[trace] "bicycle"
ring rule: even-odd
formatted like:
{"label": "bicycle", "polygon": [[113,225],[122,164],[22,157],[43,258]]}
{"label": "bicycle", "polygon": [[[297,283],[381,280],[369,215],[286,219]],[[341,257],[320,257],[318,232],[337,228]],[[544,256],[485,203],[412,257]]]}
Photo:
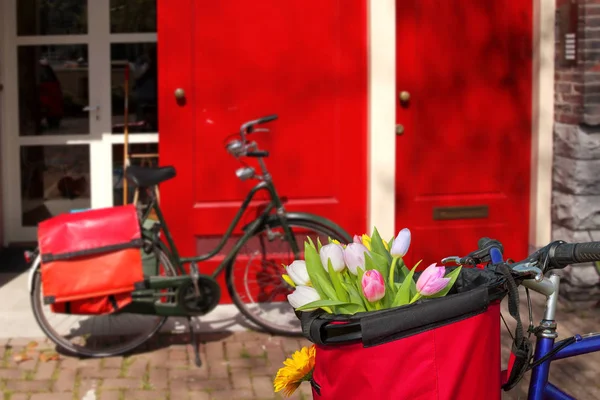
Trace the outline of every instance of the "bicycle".
{"label": "bicycle", "polygon": [[[524,356],[516,358],[513,369],[517,368],[516,377],[504,390],[511,390],[527,371],[532,371],[528,394],[528,400],[554,399],[561,400],[575,399],[549,381],[550,364],[554,361],[600,351],[600,333],[578,334],[557,342],[557,328],[556,313],[560,282],[560,276],[550,272],[555,269],[561,269],[571,264],[600,261],[600,242],[568,243],[561,241],[555,241],[538,250],[523,260],[516,262],[503,260],[503,245],[498,241],[483,237],[479,243],[479,249],[464,257],[448,257],[442,260],[442,264],[476,265],[485,264],[495,266],[502,264],[507,265],[515,276],[515,281],[526,288],[530,322],[528,332],[536,335],[535,350],[531,348],[528,337],[524,336],[517,305],[510,312],[517,321],[516,343]],[[533,323],[529,289],[547,297],[543,318],[536,327]],[[509,370],[502,373],[509,374]]]}
{"label": "bicycle", "polygon": [[[196,356],[196,364],[200,365],[196,335],[190,317],[206,315],[216,307],[221,297],[221,291],[216,279],[225,270],[227,289],[237,309],[256,326],[270,333],[297,336],[301,335],[300,324],[286,298],[292,289],[281,277],[282,264],[288,264],[295,259],[301,259],[306,236],[326,242],[330,238],[348,243],[352,241],[350,235],[334,222],[314,214],[286,211],[284,205],[285,199],[280,197],[264,160],[270,153],[259,149],[257,142],[247,140],[250,134],[270,131],[256,126],[275,120],[277,116],[271,115],[241,124],[238,138],[230,139],[226,145],[227,152],[239,161],[244,157],[256,158],[260,167],[260,174],[252,167],[245,165],[235,172],[241,181],[254,179],[259,181],[248,193],[224,235],[212,251],[195,257],[180,257],[159,205],[157,188],[159,184],[174,177],[177,171],[171,166],[152,168],[129,166],[125,173],[138,191],[145,190],[150,204],[138,208],[144,243],[143,255],[150,265],[159,264],[147,278],[145,287],[133,292],[134,302],[120,313],[89,317],[93,320],[63,335],[51,323],[53,319],[74,317],[62,314],[48,318],[43,308],[39,248],[25,257],[33,261],[30,268],[29,289],[34,316],[42,331],[59,347],[77,355],[91,357],[105,357],[123,354],[137,348],[156,334],[170,317],[187,317]],[[269,200],[254,220],[242,227],[243,234],[211,275],[200,274],[198,263],[214,258],[223,250],[255,195],[262,191],[268,192]],[[71,342],[71,338],[97,322],[109,332],[98,337],[84,337],[83,344]],[[123,317],[150,317],[151,321],[113,326],[112,319]],[[246,267],[242,272],[235,262],[243,261],[241,249],[258,243],[258,248],[247,259]],[[88,348],[100,338],[109,343],[108,348],[96,349]],[[287,244],[291,249],[286,252],[274,252],[277,243]],[[143,328],[141,333],[133,336],[129,331],[135,327]],[[111,344],[115,336],[126,339],[124,343]],[[258,271],[254,274],[248,269],[257,265],[253,260],[258,257]],[[260,290],[258,295],[249,292],[256,287]],[[186,272],[184,265],[189,265],[190,273]],[[265,310],[256,310],[264,305]],[[149,218],[152,213],[156,219]]]}

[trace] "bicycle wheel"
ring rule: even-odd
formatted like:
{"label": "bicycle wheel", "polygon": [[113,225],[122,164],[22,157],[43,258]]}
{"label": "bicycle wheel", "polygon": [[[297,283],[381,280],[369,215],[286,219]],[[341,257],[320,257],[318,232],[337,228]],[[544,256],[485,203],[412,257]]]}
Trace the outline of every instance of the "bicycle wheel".
{"label": "bicycle wheel", "polygon": [[[49,306],[43,304],[40,270],[37,270],[31,295],[31,302],[34,316],[41,330],[60,348],[75,355],[89,357],[109,357],[126,353],[138,347],[151,338],[163,325],[169,317],[124,313],[119,313],[104,315],[71,315],[52,312]],[[154,254],[159,262],[157,270],[171,277],[176,272],[166,253],[159,248],[154,247]]]}
{"label": "bicycle wheel", "polygon": [[[287,240],[279,222],[267,227],[248,239],[243,245],[232,264],[228,266],[226,279],[228,291],[234,303],[244,316],[254,324],[270,333],[282,335],[301,336],[301,326],[293,308],[287,301],[287,296],[294,290],[280,277],[284,271],[283,265],[289,265],[295,258],[290,244]],[[318,237],[323,245],[328,243],[328,237],[343,241],[342,235],[319,225],[304,221],[289,220],[288,223],[295,236],[303,259],[304,243],[309,236],[316,245]]]}

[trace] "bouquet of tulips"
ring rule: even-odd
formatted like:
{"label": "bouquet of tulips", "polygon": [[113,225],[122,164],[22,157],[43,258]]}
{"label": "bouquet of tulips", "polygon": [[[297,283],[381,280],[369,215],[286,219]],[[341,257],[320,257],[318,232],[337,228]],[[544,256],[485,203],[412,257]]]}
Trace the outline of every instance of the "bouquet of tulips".
{"label": "bouquet of tulips", "polygon": [[409,270],[403,260],[410,246],[411,238],[410,230],[406,228],[401,230],[396,237],[387,242],[382,239],[376,228],[371,235],[354,236],[354,242],[346,245],[330,239],[328,244],[322,245],[319,240],[316,246],[309,237],[305,245],[305,260],[297,260],[285,268],[287,273],[283,275],[283,279],[296,289],[288,297],[288,301],[298,311],[311,311],[319,308],[329,313],[338,314],[352,314],[402,306],[413,303],[422,298],[433,298],[445,296],[450,290],[460,272],[461,266],[446,274],[445,268],[434,263],[425,269],[415,281],[414,277],[415,271],[421,260]]}
{"label": "bouquet of tulips", "polygon": [[[411,238],[410,230],[406,228],[401,230],[396,237],[386,242],[381,237],[376,228],[371,235],[354,236],[353,243],[345,245],[329,238],[329,244],[322,245],[318,239],[316,246],[309,237],[305,244],[305,260],[297,260],[285,267],[286,272],[282,278],[296,289],[287,298],[296,311],[312,311],[318,309],[334,314],[352,314],[402,306],[423,299],[442,297],[449,292],[460,273],[461,267],[457,267],[447,274],[445,268],[434,263],[421,272],[418,279],[414,279],[416,269],[421,261],[417,262],[410,270],[405,264],[403,258],[407,253],[410,246]],[[314,345],[295,352],[291,357],[286,360],[274,379],[274,392],[283,391],[285,395],[291,395],[302,383],[311,379],[315,363],[316,349]]]}

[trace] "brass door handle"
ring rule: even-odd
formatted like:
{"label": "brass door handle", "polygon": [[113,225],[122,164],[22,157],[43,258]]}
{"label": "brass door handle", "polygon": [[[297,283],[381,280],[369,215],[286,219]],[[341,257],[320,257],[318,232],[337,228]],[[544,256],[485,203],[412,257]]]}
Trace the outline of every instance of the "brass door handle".
{"label": "brass door handle", "polygon": [[409,92],[407,91],[401,91],[399,95],[399,99],[403,102],[407,102],[409,101],[411,96]]}
{"label": "brass door handle", "polygon": [[185,93],[184,89],[180,88],[178,88],[174,91],[174,95],[177,100],[183,100],[185,97]]}
{"label": "brass door handle", "polygon": [[401,124],[397,124],[396,127],[396,134],[399,136],[403,135],[403,134],[405,130],[404,126]]}

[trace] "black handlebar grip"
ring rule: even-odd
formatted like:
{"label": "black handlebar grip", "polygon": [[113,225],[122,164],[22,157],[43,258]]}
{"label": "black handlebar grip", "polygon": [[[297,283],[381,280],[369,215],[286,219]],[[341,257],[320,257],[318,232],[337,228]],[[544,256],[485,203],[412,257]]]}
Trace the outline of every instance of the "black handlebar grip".
{"label": "black handlebar grip", "polygon": [[600,242],[587,242],[583,243],[559,243],[552,247],[549,252],[550,264],[556,268],[563,268],[570,264],[600,261]]}
{"label": "black handlebar grip", "polygon": [[257,120],[257,124],[261,124],[265,123],[270,122],[277,119],[278,117],[278,115],[274,114],[260,118]]}
{"label": "black handlebar grip", "polygon": [[246,152],[246,156],[251,157],[267,157],[269,156],[269,152],[267,151],[248,151],[250,152]]}

